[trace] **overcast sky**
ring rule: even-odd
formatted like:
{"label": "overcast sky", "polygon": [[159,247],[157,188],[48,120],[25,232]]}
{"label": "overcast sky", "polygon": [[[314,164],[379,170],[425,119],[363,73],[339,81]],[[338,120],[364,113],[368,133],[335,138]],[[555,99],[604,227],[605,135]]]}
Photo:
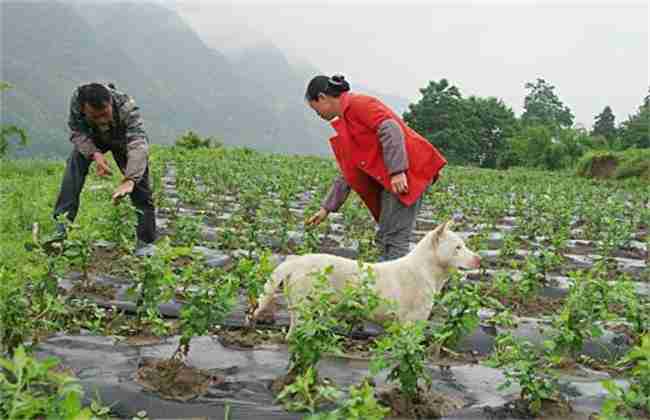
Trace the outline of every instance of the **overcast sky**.
{"label": "overcast sky", "polygon": [[522,110],[526,82],[542,77],[555,86],[560,99],[573,110],[577,122],[591,128],[594,116],[607,105],[611,106],[619,123],[637,110],[649,87],[649,9],[647,1],[565,1],[561,2],[541,1],[477,1],[471,2],[449,1],[409,2],[352,0],[348,1],[216,1],[182,0],[175,5],[180,13],[203,36],[228,48],[250,45],[263,40],[269,40],[292,56],[307,60],[327,74],[341,72],[354,85],[355,81],[382,92],[397,94],[411,100],[419,99],[419,89],[429,81],[447,77],[464,95],[495,96],[503,99],[519,115]]}

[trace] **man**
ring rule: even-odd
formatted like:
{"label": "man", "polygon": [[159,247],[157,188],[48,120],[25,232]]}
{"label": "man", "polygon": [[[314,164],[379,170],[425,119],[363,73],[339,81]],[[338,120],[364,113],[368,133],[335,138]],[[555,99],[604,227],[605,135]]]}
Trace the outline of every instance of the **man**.
{"label": "man", "polygon": [[[112,195],[113,204],[117,204],[128,193],[138,212],[136,256],[150,255],[154,252],[155,228],[155,210],[149,182],[148,159],[148,140],[138,108],[131,97],[117,90],[110,84],[91,83],[78,87],[74,92],[71,100],[68,124],[71,131],[70,141],[74,144],[74,148],[68,160],[54,212],[55,220],[64,214],[70,222],[74,221],[79,207],[79,199],[90,165],[94,161],[96,165],[97,174],[102,177],[112,175],[105,154],[110,151],[124,177]],[[60,235],[65,236],[65,226],[61,223],[57,223],[57,230]]]}

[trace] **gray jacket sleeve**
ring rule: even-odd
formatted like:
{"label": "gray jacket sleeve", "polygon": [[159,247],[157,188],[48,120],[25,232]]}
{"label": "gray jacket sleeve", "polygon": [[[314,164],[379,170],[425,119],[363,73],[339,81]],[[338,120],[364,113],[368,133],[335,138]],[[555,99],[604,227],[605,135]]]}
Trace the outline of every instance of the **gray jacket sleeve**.
{"label": "gray jacket sleeve", "polygon": [[70,131],[70,140],[81,154],[88,159],[92,159],[94,153],[99,151],[90,135],[90,129],[81,112],[81,108],[78,98],[78,88],[73,94],[70,104],[70,111],[68,120],[68,124]]}
{"label": "gray jacket sleeve", "polygon": [[390,175],[394,175],[406,171],[409,167],[405,143],[405,136],[398,122],[394,119],[387,119],[380,124],[377,130],[378,137],[383,149],[383,156],[387,171]]}
{"label": "gray jacket sleeve", "polygon": [[343,205],[347,198],[350,192],[350,187],[342,176],[338,176],[335,180],[330,189],[328,194],[320,206],[330,212],[336,212]]}
{"label": "gray jacket sleeve", "polygon": [[132,180],[137,183],[141,179],[145,172],[148,164],[148,141],[146,132],[144,128],[144,124],[134,100],[129,97],[125,103],[119,108],[126,126],[127,158],[127,164],[124,177]]}

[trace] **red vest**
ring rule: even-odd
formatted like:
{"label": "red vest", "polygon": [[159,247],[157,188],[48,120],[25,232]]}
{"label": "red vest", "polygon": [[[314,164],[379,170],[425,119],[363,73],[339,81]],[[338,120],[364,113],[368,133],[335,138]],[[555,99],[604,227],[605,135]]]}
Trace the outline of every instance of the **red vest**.
{"label": "red vest", "polygon": [[430,183],[436,181],[440,171],[447,162],[440,152],[423,137],[409,127],[394,113],[378,99],[363,94],[343,93],[340,98],[343,115],[331,123],[338,134],[329,140],[342,174],[349,186],[361,197],[377,222],[381,211],[380,192],[384,189],[391,191],[390,177],[383,159],[382,147],[377,134],[377,130],[380,124],[387,119],[393,119],[399,123],[404,134],[408,165],[407,175],[408,193],[396,195],[405,206],[411,206],[416,202]]}

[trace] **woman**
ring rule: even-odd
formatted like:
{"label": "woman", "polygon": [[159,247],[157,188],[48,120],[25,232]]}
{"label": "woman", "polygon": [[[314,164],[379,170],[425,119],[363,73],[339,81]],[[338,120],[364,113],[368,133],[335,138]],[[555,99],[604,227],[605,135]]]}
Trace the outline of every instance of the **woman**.
{"label": "woman", "polygon": [[381,255],[380,261],[393,260],[409,253],[409,241],[424,195],[431,183],[436,181],[440,171],[447,163],[444,157],[428,141],[406,125],[400,118],[378,99],[366,95],[349,92],[350,86],[342,75],[330,77],[317,75],[310,81],[305,96],[311,108],[322,118],[330,122],[337,133],[330,142],[342,175],[337,178],[318,212],[307,221],[307,225],[318,225],[332,212],[337,211],[346,199],[351,188],[357,192],[378,223],[377,242]]}

